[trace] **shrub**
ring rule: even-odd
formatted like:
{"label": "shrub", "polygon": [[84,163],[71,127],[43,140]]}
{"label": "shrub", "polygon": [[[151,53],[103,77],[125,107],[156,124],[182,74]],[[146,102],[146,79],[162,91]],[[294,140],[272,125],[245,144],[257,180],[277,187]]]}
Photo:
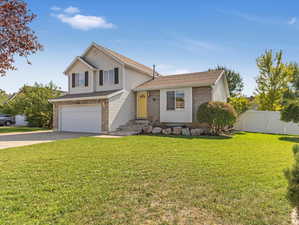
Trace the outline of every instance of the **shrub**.
{"label": "shrub", "polygon": [[236,113],[234,109],[229,103],[219,102],[206,102],[208,103],[204,103],[199,106],[197,114],[197,118],[198,122],[205,123],[209,124],[210,132],[215,135],[218,135],[225,131],[226,129],[234,124],[236,120]]}
{"label": "shrub", "polygon": [[249,109],[250,103],[248,99],[245,97],[242,96],[238,97],[232,97],[229,99],[229,103],[233,106],[237,114],[239,115],[243,113]]}
{"label": "shrub", "polygon": [[290,103],[282,109],[281,114],[281,120],[285,121],[286,122],[290,122],[299,123],[299,102],[292,102]]}
{"label": "shrub", "polygon": [[294,207],[296,210],[298,216],[299,208],[299,153],[298,155],[299,149],[299,145],[297,144],[293,146],[293,150],[295,161],[291,169],[286,169],[284,172],[286,178],[288,182],[287,194],[286,196],[292,207]]}

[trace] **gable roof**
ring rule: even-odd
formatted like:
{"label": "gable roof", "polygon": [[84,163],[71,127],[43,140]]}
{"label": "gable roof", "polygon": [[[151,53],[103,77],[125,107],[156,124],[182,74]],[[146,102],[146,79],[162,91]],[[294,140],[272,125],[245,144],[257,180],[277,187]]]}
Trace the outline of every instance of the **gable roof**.
{"label": "gable roof", "polygon": [[79,56],[77,56],[71,63],[64,72],[65,75],[72,67],[77,61],[79,61],[85,65],[90,69],[92,70],[96,70],[97,68],[97,67],[88,62],[83,58]]}
{"label": "gable roof", "polygon": [[162,76],[157,77],[154,79],[146,82],[140,85],[133,90],[139,91],[146,90],[158,90],[162,88],[186,87],[212,86],[213,85],[219,80],[224,73],[225,72],[221,70],[217,70],[215,71],[203,72],[199,72],[183,74],[172,75]]}
{"label": "gable roof", "polygon": [[126,66],[131,67],[131,68],[150,76],[152,76],[153,72],[152,68],[151,68],[133,60],[127,57],[112,50],[97,44],[93,42],[87,49],[83,54],[82,56],[84,59],[84,57],[91,48],[94,47],[105,53],[107,55],[111,57],[117,61],[125,65]]}

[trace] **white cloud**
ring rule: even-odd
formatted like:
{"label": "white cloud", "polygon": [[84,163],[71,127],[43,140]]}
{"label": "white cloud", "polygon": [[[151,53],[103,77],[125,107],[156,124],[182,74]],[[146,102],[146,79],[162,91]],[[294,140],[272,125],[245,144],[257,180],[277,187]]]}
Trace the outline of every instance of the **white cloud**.
{"label": "white cloud", "polygon": [[61,8],[56,6],[52,6],[50,9],[53,11],[60,11],[61,9]]}
{"label": "white cloud", "polygon": [[297,18],[296,17],[292,17],[288,22],[288,24],[292,25],[296,23],[297,22]]}
{"label": "white cloud", "polygon": [[78,29],[86,31],[91,29],[95,29],[99,28],[106,29],[114,28],[116,26],[113,24],[108,22],[102,17],[92,16],[88,16],[77,14],[73,16],[69,16],[64,14],[60,14],[56,17],[62,22],[68,24],[72,27],[76,29]]}
{"label": "white cloud", "polygon": [[64,12],[68,14],[75,14],[80,12],[79,8],[71,6],[67,7],[69,8],[64,9]]}

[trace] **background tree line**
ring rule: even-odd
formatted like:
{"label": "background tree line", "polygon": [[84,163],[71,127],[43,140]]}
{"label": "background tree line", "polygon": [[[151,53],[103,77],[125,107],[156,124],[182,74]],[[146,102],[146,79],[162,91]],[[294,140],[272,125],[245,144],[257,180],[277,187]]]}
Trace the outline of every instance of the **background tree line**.
{"label": "background tree line", "polygon": [[36,83],[32,86],[24,85],[15,95],[12,99],[5,102],[0,107],[0,112],[7,114],[16,115],[25,115],[29,126],[40,127],[44,127],[51,128],[52,126],[53,108],[52,104],[47,100],[60,96],[63,92],[56,86],[51,82],[45,85]]}

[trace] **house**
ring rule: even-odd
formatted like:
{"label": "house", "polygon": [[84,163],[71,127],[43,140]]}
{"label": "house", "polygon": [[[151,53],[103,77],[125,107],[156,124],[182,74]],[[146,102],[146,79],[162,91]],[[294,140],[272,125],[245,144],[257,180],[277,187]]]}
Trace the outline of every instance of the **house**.
{"label": "house", "polygon": [[121,126],[132,120],[139,119],[148,120],[153,122],[168,123],[196,124],[196,112],[199,105],[204,102],[211,101],[221,101],[226,102],[229,95],[227,82],[223,71],[215,71],[184,74],[163,76],[159,74],[154,74],[152,69],[122,55],[93,42],[82,55],[75,58],[72,63],[68,66],[64,72],[68,79],[68,92],[66,95],[50,100],[53,104],[53,128],[59,131],[86,132],[93,132],[95,133],[115,131]]}

